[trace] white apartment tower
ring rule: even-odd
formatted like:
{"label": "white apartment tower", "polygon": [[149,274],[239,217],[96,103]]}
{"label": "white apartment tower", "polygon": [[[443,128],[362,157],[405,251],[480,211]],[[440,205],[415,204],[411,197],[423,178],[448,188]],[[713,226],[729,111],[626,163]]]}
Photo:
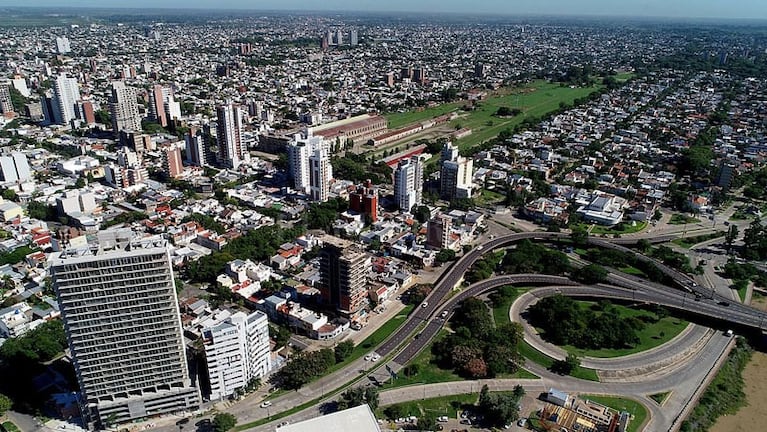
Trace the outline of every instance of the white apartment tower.
{"label": "white apartment tower", "polygon": [[418,156],[414,156],[400,161],[394,173],[394,190],[395,200],[400,210],[408,212],[412,210],[413,206],[420,205],[422,201],[423,177],[423,164]]}
{"label": "white apartment tower", "polygon": [[301,193],[308,194],[310,191],[310,168],[309,159],[316,149],[318,149],[326,145],[321,136],[305,138],[301,138],[300,135],[296,135],[293,140],[289,143],[287,148],[289,168],[290,173],[293,180],[294,188]]}
{"label": "white apartment tower", "polygon": [[56,45],[57,53],[60,54],[65,54],[71,52],[71,47],[70,42],[68,38],[64,36],[60,37],[56,37]]}
{"label": "white apartment tower", "polygon": [[53,262],[51,269],[54,288],[56,292],[80,389],[81,409],[90,428],[103,428],[108,423],[122,423],[166,413],[192,409],[200,405],[200,396],[189,375],[174,281],[167,244],[158,237],[135,240],[130,229],[99,233],[99,248],[68,250]]}
{"label": "white apartment tower", "polygon": [[248,315],[242,312],[235,313],[225,321],[212,327],[205,328],[202,332],[210,386],[209,400],[222,399],[231,395],[237,390],[246,387],[252,379],[264,377],[271,369],[268,321],[267,316],[262,312],[258,311]]}
{"label": "white apartment tower", "polygon": [[112,125],[114,134],[119,136],[119,132],[124,130],[129,131],[136,131],[141,130],[141,118],[137,101],[137,95],[135,89],[125,86],[124,82],[120,81],[113,81],[111,85],[111,94],[109,100],[109,106],[112,119]]}
{"label": "white apartment tower", "polygon": [[321,146],[315,149],[309,158],[310,182],[310,200],[324,202],[329,199],[330,183],[333,176],[331,162],[330,164],[329,149],[325,146]]}
{"label": "white apartment tower", "polygon": [[53,117],[52,122],[58,124],[70,124],[71,121],[79,117],[79,110],[78,103],[80,96],[77,79],[60,74],[53,83],[53,90],[52,111]]}
{"label": "white apartment tower", "polygon": [[473,161],[464,157],[458,156],[458,149],[447,142],[442,151],[440,160],[442,164],[440,174],[440,195],[443,199],[452,200],[458,198],[471,198],[473,183]]}
{"label": "white apartment tower", "polygon": [[240,107],[232,104],[222,105],[217,107],[217,136],[219,152],[219,157],[223,164],[232,169],[237,169],[246,155],[246,148],[242,141],[243,113]]}

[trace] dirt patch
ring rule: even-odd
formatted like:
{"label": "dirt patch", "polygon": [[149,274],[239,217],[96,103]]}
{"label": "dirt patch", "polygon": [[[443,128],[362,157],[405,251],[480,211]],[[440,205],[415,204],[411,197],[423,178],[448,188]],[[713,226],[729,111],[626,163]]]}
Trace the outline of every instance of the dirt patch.
{"label": "dirt patch", "polygon": [[752,357],[745,369],[743,373],[745,384],[744,391],[746,395],[748,405],[738,411],[736,415],[720,417],[715,424],[710,430],[710,432],[750,432],[759,429],[758,425],[767,417],[767,404],[763,403],[767,396],[767,387],[762,384],[767,381],[767,354],[759,352],[754,352]]}

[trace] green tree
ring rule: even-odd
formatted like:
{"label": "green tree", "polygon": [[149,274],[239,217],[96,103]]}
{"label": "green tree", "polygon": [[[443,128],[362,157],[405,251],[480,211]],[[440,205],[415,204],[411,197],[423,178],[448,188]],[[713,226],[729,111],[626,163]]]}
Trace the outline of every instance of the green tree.
{"label": "green tree", "polygon": [[580,359],[573,354],[569,353],[564,360],[558,360],[554,361],[550,368],[551,371],[560,374],[565,375],[569,375],[577,369],[580,365]]}
{"label": "green tree", "polygon": [[738,227],[735,225],[730,225],[730,226],[727,233],[725,237],[725,243],[727,248],[727,252],[729,253],[732,247],[733,242],[737,239],[739,233],[738,231]]}
{"label": "green tree", "polygon": [[236,425],[237,421],[235,416],[229,413],[217,413],[213,419],[213,426],[215,432],[225,432],[231,430]]}
{"label": "green tree", "polygon": [[394,420],[402,417],[406,414],[402,405],[396,404],[388,406],[384,409],[384,413],[388,419]]}
{"label": "green tree", "polygon": [[456,254],[454,250],[450,249],[441,249],[437,254],[436,256],[436,260],[441,263],[442,263],[454,260],[456,258]]}
{"label": "green tree", "polygon": [[577,269],[573,273],[573,278],[578,281],[587,284],[595,284],[607,281],[608,271],[603,267],[597,264],[589,264],[585,266]]}
{"label": "green tree", "polygon": [[9,397],[3,394],[0,394],[0,417],[2,416],[8,411],[12,408],[13,402]]}
{"label": "green tree", "polygon": [[573,227],[571,232],[570,237],[574,244],[578,246],[586,245],[588,238],[588,231],[586,227],[580,226]]}
{"label": "green tree", "polygon": [[437,431],[438,427],[436,419],[432,414],[428,414],[422,416],[418,418],[417,425],[418,429],[422,431]]}
{"label": "green tree", "polygon": [[354,349],[354,342],[350,340],[346,340],[337,344],[334,349],[334,354],[336,363],[339,363],[346,359],[351,354]]}

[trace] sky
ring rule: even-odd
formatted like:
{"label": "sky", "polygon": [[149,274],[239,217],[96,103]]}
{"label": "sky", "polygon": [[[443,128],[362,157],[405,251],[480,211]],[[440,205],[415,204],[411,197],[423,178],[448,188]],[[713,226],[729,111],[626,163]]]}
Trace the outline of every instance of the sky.
{"label": "sky", "polygon": [[0,6],[40,6],[53,7],[64,4],[73,7],[180,8],[241,9],[268,10],[294,10],[430,12],[537,15],[595,15],[696,18],[734,18],[767,19],[767,0],[129,0],[29,0],[24,2],[17,0],[0,0]]}

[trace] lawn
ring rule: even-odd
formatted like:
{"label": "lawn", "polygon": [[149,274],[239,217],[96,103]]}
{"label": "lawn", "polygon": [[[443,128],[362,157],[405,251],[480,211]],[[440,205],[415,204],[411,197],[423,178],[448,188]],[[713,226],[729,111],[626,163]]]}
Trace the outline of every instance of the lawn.
{"label": "lawn", "polygon": [[616,225],[612,227],[606,227],[597,225],[592,228],[591,232],[593,234],[628,234],[640,232],[646,228],[649,223],[645,221],[639,222],[634,221],[633,223],[621,223]]}
{"label": "lawn", "polygon": [[[403,408],[402,412],[409,416],[414,416],[419,417],[426,414],[430,414],[434,416],[447,416],[451,418],[458,418],[457,411],[462,409],[467,406],[474,406],[478,401],[478,393],[461,394],[406,402],[396,404]],[[375,412],[377,418],[385,418],[384,411],[385,407],[379,407]]]}
{"label": "lawn", "polygon": [[[441,369],[433,361],[433,356],[431,352],[431,343],[423,349],[408,365],[417,365],[418,372],[412,376],[405,375],[405,368],[398,373],[397,379],[386,383],[382,388],[391,388],[415,384],[426,384],[453,381],[461,381],[464,379],[451,370]],[[435,341],[440,339],[448,333],[443,328],[434,339]]]}
{"label": "lawn", "polygon": [[623,82],[627,81],[637,75],[633,72],[623,72],[615,75],[615,79],[619,82]]}
{"label": "lawn", "polygon": [[622,267],[618,269],[620,271],[624,273],[641,277],[646,277],[645,273],[635,267],[631,266],[625,266],[627,267]]}
{"label": "lawn", "polygon": [[[523,341],[519,347],[520,354],[531,361],[549,369],[555,360],[542,353],[531,346],[527,342]],[[599,378],[595,370],[579,367],[570,374],[576,378],[592,381],[599,382]]]}
{"label": "lawn", "polygon": [[504,202],[506,195],[497,192],[483,188],[479,196],[475,197],[475,201],[478,206],[483,207],[494,205]]}
{"label": "lawn", "polygon": [[697,244],[706,241],[715,239],[726,235],[725,231],[717,231],[715,233],[697,236],[689,237],[678,238],[673,240],[672,243],[676,244],[684,248],[688,249]]}
{"label": "lawn", "polygon": [[504,297],[498,304],[494,304],[492,311],[493,316],[496,326],[499,325],[510,322],[509,311],[510,313],[510,308],[514,301],[521,295],[529,289],[525,288],[519,287],[521,288],[515,288],[515,293],[516,295],[508,297]]}
{"label": "lawn", "polygon": [[386,114],[385,116],[388,122],[388,129],[398,129],[413,123],[431,119],[448,113],[456,110],[462,106],[465,102],[461,101],[442,104],[431,108],[427,108],[419,111],[415,110],[402,113],[396,113]]}
{"label": "lawn", "polygon": [[[538,80],[524,87],[512,89],[509,94],[491,97],[478,103],[478,109],[467,113],[449,124],[454,127],[468,128],[472,130],[472,134],[456,141],[460,149],[467,149],[489,139],[495,138],[500,132],[506,129],[510,129],[519,124],[526,118],[535,117],[540,118],[560,107],[560,103],[571,105],[575,99],[586,97],[593,92],[599,90],[601,86],[596,86],[580,88],[572,88],[555,83]],[[522,114],[508,118],[499,118],[494,115],[501,106],[522,109]]]}
{"label": "lawn", "polygon": [[680,225],[692,223],[696,223],[700,222],[700,219],[677,213],[672,215],[670,220],[668,223],[672,225]]}
{"label": "lawn", "polygon": [[[625,318],[633,317],[637,318],[646,317],[645,326],[638,334],[640,341],[635,347],[622,349],[582,349],[571,346],[564,346],[563,349],[580,357],[588,356],[589,357],[610,358],[623,356],[640,352],[662,345],[672,339],[688,326],[689,322],[670,316],[664,317],[655,322],[651,322],[659,317],[653,312],[614,304],[611,307],[615,307],[620,317]],[[578,304],[583,308],[589,308],[596,305],[596,302],[579,301]]]}
{"label": "lawn", "polygon": [[13,423],[9,421],[7,421],[2,423],[2,426],[6,432],[20,432],[20,429]]}
{"label": "lawn", "polygon": [[629,424],[627,431],[630,432],[635,432],[640,431],[648,415],[647,409],[640,403],[631,399],[607,396],[589,395],[580,395],[580,399],[588,399],[606,406],[620,412],[623,411],[630,413],[633,417]]}
{"label": "lawn", "polygon": [[650,395],[648,396],[657,403],[662,406],[663,404],[667,399],[671,392],[661,392],[663,393],[658,393]]}

